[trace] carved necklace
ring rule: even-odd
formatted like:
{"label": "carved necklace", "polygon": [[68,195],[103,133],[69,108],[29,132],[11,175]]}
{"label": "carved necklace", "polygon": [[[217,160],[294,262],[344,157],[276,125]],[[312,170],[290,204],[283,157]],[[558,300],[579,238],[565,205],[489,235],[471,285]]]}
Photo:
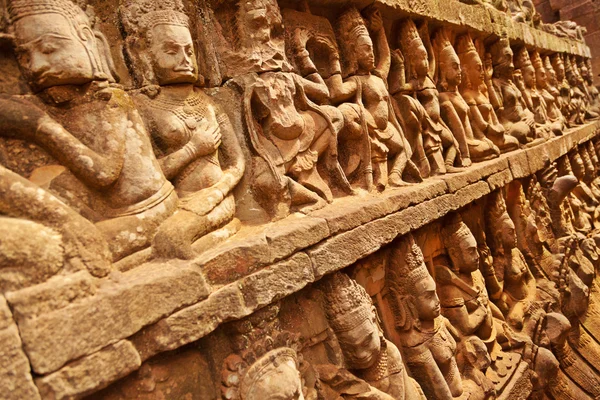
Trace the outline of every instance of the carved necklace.
{"label": "carved necklace", "polygon": [[194,131],[197,127],[199,122],[206,118],[208,111],[208,105],[205,99],[197,93],[193,93],[182,101],[180,100],[172,99],[166,96],[159,96],[150,103],[153,107],[161,110],[170,112],[183,122],[190,131]]}

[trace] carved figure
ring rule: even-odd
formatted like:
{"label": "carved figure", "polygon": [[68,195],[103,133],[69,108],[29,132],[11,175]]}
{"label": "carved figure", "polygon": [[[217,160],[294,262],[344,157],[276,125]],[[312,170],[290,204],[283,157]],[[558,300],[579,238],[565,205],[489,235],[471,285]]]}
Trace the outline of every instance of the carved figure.
{"label": "carved figure", "polygon": [[475,135],[480,137],[485,136],[493,142],[500,150],[503,153],[518,149],[519,145],[518,139],[512,136],[507,135],[504,127],[499,121],[493,106],[485,90],[486,82],[491,79],[490,66],[487,62],[485,70],[479,54],[469,34],[458,37],[456,46],[462,70],[462,75],[461,84],[459,88],[461,94],[466,102],[469,106],[469,118]]}
{"label": "carved figure", "polygon": [[583,124],[586,118],[591,116],[586,106],[587,98],[583,90],[583,80],[580,75],[576,64],[572,58],[567,55],[564,58],[565,76],[571,91],[571,100],[577,113],[577,118],[575,122],[579,124]]}
{"label": "carved figure", "polygon": [[[259,200],[271,214],[281,216],[280,203],[288,203],[293,209],[306,212],[323,206],[334,198],[329,184],[348,194],[352,191],[337,159],[337,135],[342,126],[342,115],[336,108],[322,104],[329,98],[329,91],[323,80],[314,74],[307,78],[294,73],[278,72],[265,72],[252,79],[245,89],[244,106],[245,117],[250,136],[250,141],[255,151],[263,160],[255,173],[253,185],[259,196]],[[303,59],[299,62],[314,70],[314,66],[307,52],[299,54]],[[328,172],[327,183],[317,168],[319,161],[323,161],[324,169]],[[272,205],[274,193],[276,204]],[[279,8],[270,10],[279,13]]]}
{"label": "carved figure", "polygon": [[536,283],[523,255],[517,246],[517,240],[515,226],[508,213],[504,199],[500,191],[495,191],[490,195],[485,213],[488,242],[492,253],[495,276],[486,282],[490,296],[505,316],[508,323],[519,331],[523,328],[527,316],[534,313],[536,305]]}
{"label": "carved figure", "polygon": [[0,233],[3,237],[0,249],[3,255],[0,259],[0,291],[14,290],[42,282],[59,273],[71,273],[84,269],[97,277],[106,276],[111,270],[111,258],[106,241],[94,225],[55,197],[19,175],[0,165]]}
{"label": "carved figure", "polygon": [[[378,190],[382,190],[387,186],[402,186],[407,184],[403,179],[405,173],[418,182],[422,178],[411,160],[412,154],[411,149],[396,118],[386,83],[390,67],[390,53],[381,17],[375,8],[366,9],[368,17],[365,21],[356,8],[351,7],[338,18],[337,29],[346,66],[343,78],[341,65],[327,81],[333,103],[338,105],[344,116],[345,136],[369,138],[363,142],[369,151],[361,151],[362,157],[361,163],[366,166],[367,185],[368,189],[371,173],[368,161],[363,159],[370,153],[372,169],[372,181]],[[369,28],[374,36],[379,59],[375,65],[374,43],[369,34]]]}
{"label": "carved figure", "polygon": [[521,74],[515,72],[515,68],[513,62],[513,52],[507,38],[501,38],[491,46],[490,52],[492,60],[493,72],[493,84],[495,97],[492,102],[497,113],[500,121],[505,127],[507,134],[517,138],[522,145],[530,143],[537,137],[535,119],[533,113],[527,108],[522,95],[515,81],[521,83],[522,78]]}
{"label": "carved figure", "polygon": [[438,68],[437,76],[442,118],[454,134],[458,142],[464,166],[468,166],[471,160],[475,162],[487,160],[499,156],[500,152],[497,146],[478,129],[473,129],[469,117],[469,106],[458,90],[462,79],[462,71],[460,61],[449,38],[449,33],[447,29],[441,28],[436,33],[433,40],[433,48],[435,49]]}
{"label": "carved figure", "polygon": [[[395,67],[389,77],[390,85],[390,93],[394,96],[407,131],[412,133],[410,140],[415,156],[420,152],[416,150],[422,148],[425,153],[427,160],[414,160],[417,164],[423,177],[451,172],[458,172],[455,166],[462,166],[462,159],[457,140],[442,118],[438,91],[430,73],[430,67],[435,70],[435,62],[430,65],[429,57],[433,56],[431,47],[428,52],[415,24],[412,20],[408,19],[402,23],[398,32],[398,43],[400,48],[392,53]],[[424,35],[430,48],[429,35],[426,24]],[[423,143],[416,143],[417,139]]]}
{"label": "carved figure", "polygon": [[562,135],[563,131],[566,127],[566,118],[562,115],[558,101],[559,93],[556,87],[556,75],[552,68],[549,57],[545,57],[544,61],[537,50],[531,53],[531,59],[535,72],[535,80],[537,88],[546,105],[545,109],[546,111],[547,120],[554,135]]}
{"label": "carved figure", "polygon": [[521,47],[518,51],[515,60],[515,64],[516,70],[515,75],[522,77],[522,80],[518,80],[518,86],[520,86],[521,93],[523,97],[524,103],[534,116],[536,124],[536,130],[546,138],[549,138],[554,135],[561,135],[561,126],[553,126],[549,120],[547,112],[548,107],[545,99],[538,89],[537,84],[537,75],[543,74],[539,69],[535,69],[528,51],[525,47]]}
{"label": "carved figure", "polygon": [[457,360],[463,381],[462,380],[464,391],[462,397],[474,400],[478,399],[482,400],[490,398],[495,398],[496,393],[493,382],[486,376],[485,372],[491,364],[491,359],[486,346],[482,340],[476,336],[470,336],[460,343]]}
{"label": "carved figure", "polygon": [[[121,11],[122,20],[127,34],[127,50],[133,60],[147,60],[146,65],[132,65],[142,83],[146,85],[159,85],[159,88],[146,86],[133,98],[153,139],[154,149],[164,174],[173,183],[181,201],[180,210],[158,231],[153,245],[159,255],[191,259],[199,249],[192,250],[192,242],[232,221],[235,213],[235,201],[231,192],[244,174],[244,158],[228,117],[210,98],[194,85],[198,80],[198,71],[193,41],[189,29],[189,23],[181,2],[176,1],[158,3],[154,1],[132,0],[125,1]],[[183,230],[185,237],[174,234],[173,229]]]}
{"label": "carved figure", "polygon": [[375,388],[390,395],[396,399],[418,399],[423,398],[418,384],[409,377],[403,363],[400,353],[395,345],[383,337],[376,311],[371,299],[364,289],[356,282],[343,273],[339,272],[327,278],[322,286],[325,297],[326,312],[329,323],[339,342],[343,353],[346,367],[358,377],[364,380]]}
{"label": "carved figure", "polygon": [[463,392],[461,380],[455,357],[456,353],[456,342],[451,332],[452,328],[447,319],[440,314],[440,302],[436,293],[436,286],[425,265],[422,252],[410,236],[395,244],[390,256],[390,263],[386,273],[386,283],[389,287],[390,303],[394,312],[396,330],[400,336],[401,345],[407,364],[427,398],[449,399],[460,396]]}
{"label": "carved figure", "polygon": [[0,99],[0,130],[2,135],[15,137],[35,143],[52,155],[63,168],[54,166],[45,170],[53,176],[47,179],[50,190],[96,224],[109,244],[113,260],[118,260],[149,245],[158,226],[176,210],[177,198],[172,186],[165,178],[153,153],[151,143],[141,120],[130,99],[122,90],[112,86],[111,63],[107,45],[100,33],[94,31],[85,12],[68,0],[49,0],[41,3],[28,0],[14,0],[9,9],[21,68],[37,95]]}
{"label": "carved figure", "polygon": [[302,359],[298,352],[299,348],[298,337],[288,332],[280,330],[278,317],[279,305],[275,304],[263,309],[244,320],[234,323],[232,331],[232,337],[236,352],[228,356],[223,363],[221,392],[223,399],[232,400],[255,400],[272,399],[293,400],[316,399],[316,392],[314,388],[305,387],[301,370]]}
{"label": "carved figure", "polygon": [[568,125],[584,123],[584,113],[582,109],[581,101],[571,102],[573,92],[566,77],[566,68],[562,54],[554,54],[551,58],[553,69],[555,71],[557,80],[557,85],[561,98],[561,112],[567,119]]}

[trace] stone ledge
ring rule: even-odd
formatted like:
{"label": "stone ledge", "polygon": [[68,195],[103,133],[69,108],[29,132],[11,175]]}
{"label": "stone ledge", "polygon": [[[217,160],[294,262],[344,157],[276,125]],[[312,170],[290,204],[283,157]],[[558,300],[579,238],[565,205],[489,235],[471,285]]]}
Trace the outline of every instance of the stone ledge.
{"label": "stone ledge", "polygon": [[[282,221],[251,229],[259,239],[253,238],[251,233],[213,249],[221,254],[231,251],[248,260],[281,258],[268,266],[245,264],[246,275],[241,270],[233,282],[219,288],[213,286],[213,293],[207,297],[209,289],[199,273],[203,257],[192,262],[174,262],[144,265],[125,274],[116,283],[105,279],[95,295],[45,315],[18,320],[28,341],[39,353],[27,351],[36,371],[53,370],[78,357],[77,368],[94,370],[95,354],[128,337],[142,361],[162,352],[172,350],[205,337],[223,322],[241,318],[276,300],[296,292],[324,275],[344,268],[384,246],[398,236],[426,225],[480,198],[511,181],[537,171],[541,164],[533,158],[545,155],[553,161],[581,143],[588,141],[595,135],[600,123],[593,122],[567,132],[562,136],[532,148],[509,153],[496,160],[475,164],[467,170],[455,175],[426,181],[412,187],[393,189],[380,194],[366,194],[337,200],[331,205],[308,216],[293,216]],[[119,378],[111,372],[115,378],[97,377],[86,382],[85,392],[94,391]],[[51,374],[37,379],[37,383],[49,377],[68,377],[73,366],[73,362]],[[135,307],[137,297],[144,297],[144,304],[148,304],[148,295],[157,309]],[[302,243],[290,246],[285,237],[303,237]],[[230,265],[214,263],[214,267],[229,270]],[[112,305],[116,311],[108,316],[107,309]],[[266,250],[269,254],[257,256],[251,252],[261,252]],[[91,382],[98,382],[95,388],[90,388]],[[314,231],[314,235],[307,237],[302,236]],[[96,341],[88,344],[92,336]]]}
{"label": "stone ledge", "polygon": [[530,47],[553,52],[567,53],[591,58],[591,51],[585,43],[571,39],[558,37],[549,33],[532,27],[524,23],[515,22],[505,13],[480,5],[471,5],[462,3],[457,0],[446,0],[442,1],[430,0],[375,0],[385,15],[395,19],[410,16],[417,18],[426,17],[438,22],[448,23],[461,30],[469,29],[485,36],[507,34],[511,42],[524,44]]}
{"label": "stone ledge", "polygon": [[35,380],[35,382],[43,399],[71,399],[80,398],[103,388],[115,381],[138,369],[141,365],[141,360],[134,346],[128,341],[120,341],[84,358],[73,362],[59,371]]}

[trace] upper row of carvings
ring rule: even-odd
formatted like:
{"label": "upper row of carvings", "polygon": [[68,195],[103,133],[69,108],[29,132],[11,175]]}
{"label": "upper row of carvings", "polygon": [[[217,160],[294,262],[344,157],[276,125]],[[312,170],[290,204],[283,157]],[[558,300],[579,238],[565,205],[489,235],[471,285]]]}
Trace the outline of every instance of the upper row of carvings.
{"label": "upper row of carvings", "polygon": [[[77,254],[96,275],[107,274],[107,264],[152,247],[155,256],[193,258],[197,249],[206,249],[240,229],[237,218],[261,210],[270,219],[285,217],[290,211],[309,212],[340,196],[419,182],[431,176],[450,173],[519,148],[530,147],[562,134],[566,128],[599,115],[598,92],[591,86],[589,58],[548,51],[552,47],[531,48],[510,42],[506,36],[476,36],[457,25],[395,17],[389,10],[402,11],[401,2],[373,4],[361,9],[349,4],[315,4],[265,0],[195,2],[144,0],[99,3],[82,8],[69,0],[11,0],[6,7],[6,36],[32,94],[0,97],[0,172],[7,186],[0,196],[4,216],[38,222],[62,232],[65,249]],[[494,4],[467,5],[454,1],[429,3],[412,1],[403,8],[424,14],[454,6],[464,11],[465,21],[484,21],[471,16],[485,9],[488,20],[497,12]],[[510,27],[529,27],[500,12],[510,38]],[[116,84],[118,74],[132,91],[126,92]],[[511,16],[527,20],[525,7]],[[23,232],[41,230],[20,222]],[[208,94],[197,87],[219,85]]]}

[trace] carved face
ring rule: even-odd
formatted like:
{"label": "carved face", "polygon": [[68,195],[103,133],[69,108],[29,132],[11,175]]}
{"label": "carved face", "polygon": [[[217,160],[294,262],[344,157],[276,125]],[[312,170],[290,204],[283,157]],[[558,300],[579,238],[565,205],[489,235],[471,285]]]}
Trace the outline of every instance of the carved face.
{"label": "carved face", "polygon": [[375,67],[375,59],[372,40],[367,35],[361,35],[358,39],[355,47],[356,55],[359,65],[362,70],[369,71],[373,70]]}
{"label": "carved face", "polygon": [[530,64],[528,64],[522,68],[523,79],[526,86],[526,87],[531,88],[535,87],[536,83],[536,75],[534,67]]}
{"label": "carved face", "polygon": [[268,10],[266,6],[262,6],[256,1],[242,1],[242,6],[239,13],[241,17],[241,22],[246,38],[250,42],[268,43],[271,39],[271,25],[268,16]]}
{"label": "carved face", "polygon": [[499,51],[494,62],[494,71],[496,71],[501,75],[507,77],[511,77],[514,71],[513,56],[513,52],[511,48],[508,44],[505,44]]}
{"label": "carved face", "polygon": [[429,70],[428,55],[424,45],[414,46],[413,54],[411,56],[415,73],[419,77],[423,77],[427,76]]}
{"label": "carved face", "polygon": [[436,292],[436,286],[434,280],[430,275],[421,280],[416,284],[414,289],[416,293],[415,300],[415,308],[416,308],[419,320],[424,321],[432,321],[440,315],[440,302]]}
{"label": "carved face", "polygon": [[454,266],[464,273],[470,273],[476,271],[479,267],[479,254],[475,238],[470,231],[467,235],[463,235],[456,248],[449,248],[448,252]]}
{"label": "carved face", "polygon": [[153,27],[151,34],[149,51],[152,57],[154,71],[159,85],[164,85],[180,83],[194,83],[197,79],[197,65],[193,47],[193,43],[189,29],[183,26],[161,24]]}
{"label": "carved face", "polygon": [[302,381],[294,360],[286,360],[286,362],[281,363],[276,366],[273,364],[267,367],[268,371],[264,372],[260,378],[248,391],[243,397],[244,400],[304,400]]}
{"label": "carved face", "polygon": [[543,66],[539,66],[536,70],[536,81],[538,85],[538,86],[542,87],[542,88],[547,86],[549,80],[548,79],[548,72]]}
{"label": "carved face", "polygon": [[464,66],[467,77],[473,88],[480,86],[484,81],[484,74],[483,65],[481,60],[478,54],[471,52],[468,56]]}
{"label": "carved face", "polygon": [[448,85],[452,86],[456,86],[460,85],[461,81],[461,76],[462,72],[459,59],[457,55],[452,46],[447,46],[441,53],[440,67],[442,71]]}
{"label": "carved face", "polygon": [[18,59],[25,76],[32,85],[38,89],[43,89],[55,86],[72,84],[77,86],[94,80],[94,73],[89,52],[93,47],[94,36],[89,28],[83,28],[77,36],[73,31],[71,23],[62,15],[53,13],[26,16],[15,23],[15,31]]}
{"label": "carved face", "polygon": [[513,248],[517,246],[517,242],[516,229],[514,224],[509,215],[505,212],[501,218],[501,222],[500,226],[501,232],[500,232],[503,244],[509,248]]}
{"label": "carved face", "polygon": [[347,364],[350,369],[365,369],[370,367],[376,362],[381,350],[381,344],[379,335],[379,331],[374,318],[369,318],[364,320],[361,324],[348,331],[342,332],[335,332],[341,347]]}
{"label": "carved face", "polygon": [[564,64],[561,58],[560,57],[556,57],[554,61],[554,65],[553,66],[558,80],[561,81],[565,78],[565,69]]}

